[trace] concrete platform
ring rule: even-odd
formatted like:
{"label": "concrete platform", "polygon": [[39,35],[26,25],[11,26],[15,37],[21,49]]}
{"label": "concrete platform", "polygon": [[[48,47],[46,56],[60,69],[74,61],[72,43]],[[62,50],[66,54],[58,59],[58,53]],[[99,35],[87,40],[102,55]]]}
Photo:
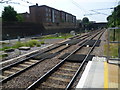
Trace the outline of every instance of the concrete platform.
{"label": "concrete platform", "polygon": [[78,88],[88,88],[90,89],[91,87],[91,90],[94,88],[116,88],[118,90],[118,86],[120,86],[120,79],[119,81],[120,77],[119,79],[120,73],[120,66],[118,65],[107,63],[107,62],[105,57],[93,57],[92,61],[89,61],[86,67],[80,80],[79,81],[77,86],[75,87]]}
{"label": "concrete platform", "polygon": [[108,88],[119,88],[119,90],[120,90],[120,66],[113,64],[108,64]]}

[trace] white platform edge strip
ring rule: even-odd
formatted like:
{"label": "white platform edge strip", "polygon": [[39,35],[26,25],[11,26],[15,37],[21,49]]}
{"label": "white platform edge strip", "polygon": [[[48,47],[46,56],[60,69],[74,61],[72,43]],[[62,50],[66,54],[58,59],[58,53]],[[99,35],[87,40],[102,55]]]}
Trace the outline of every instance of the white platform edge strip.
{"label": "white platform edge strip", "polygon": [[89,61],[81,77],[81,78],[78,83],[76,87],[76,89],[79,88],[83,88],[85,82],[90,69],[91,65],[92,65],[92,61]]}

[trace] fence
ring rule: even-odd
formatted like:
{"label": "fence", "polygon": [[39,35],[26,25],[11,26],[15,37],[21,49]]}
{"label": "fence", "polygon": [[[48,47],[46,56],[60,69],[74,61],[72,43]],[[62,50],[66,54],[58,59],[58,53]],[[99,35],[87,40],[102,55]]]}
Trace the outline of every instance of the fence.
{"label": "fence", "polygon": [[120,60],[120,27],[117,27],[113,28],[109,28],[108,31],[108,51],[107,51],[108,53],[107,58],[108,56],[108,60],[110,60],[115,59],[113,60],[117,59],[115,60]]}

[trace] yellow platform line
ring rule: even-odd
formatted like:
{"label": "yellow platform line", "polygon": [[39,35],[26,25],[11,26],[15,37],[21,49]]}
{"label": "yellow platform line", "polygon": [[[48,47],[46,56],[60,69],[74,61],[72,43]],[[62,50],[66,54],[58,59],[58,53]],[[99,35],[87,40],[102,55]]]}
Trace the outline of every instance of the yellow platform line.
{"label": "yellow platform line", "polygon": [[105,89],[103,90],[107,90],[108,86],[108,66],[107,62],[104,62],[104,87]]}

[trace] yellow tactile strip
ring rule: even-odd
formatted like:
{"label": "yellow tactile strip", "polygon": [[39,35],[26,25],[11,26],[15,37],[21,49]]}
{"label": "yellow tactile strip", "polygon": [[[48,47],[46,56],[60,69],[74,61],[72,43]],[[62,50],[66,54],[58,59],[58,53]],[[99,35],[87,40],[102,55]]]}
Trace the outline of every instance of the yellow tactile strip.
{"label": "yellow tactile strip", "polygon": [[108,64],[108,88],[118,88],[118,78],[120,77],[118,77],[120,73],[118,73],[119,68],[120,69],[118,65],[112,64]]}
{"label": "yellow tactile strip", "polygon": [[108,88],[108,66],[107,62],[104,62],[104,88]]}

